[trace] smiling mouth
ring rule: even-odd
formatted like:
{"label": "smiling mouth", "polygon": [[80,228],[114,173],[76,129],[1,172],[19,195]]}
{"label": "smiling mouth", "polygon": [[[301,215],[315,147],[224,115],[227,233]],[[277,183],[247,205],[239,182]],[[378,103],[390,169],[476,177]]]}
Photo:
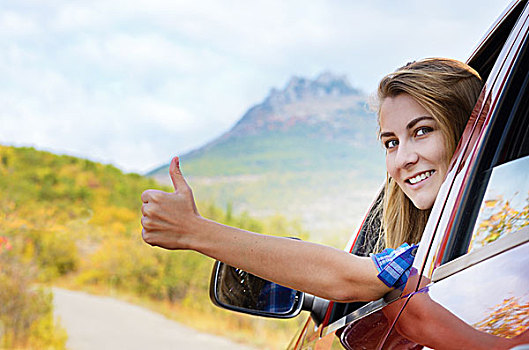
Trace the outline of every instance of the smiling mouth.
{"label": "smiling mouth", "polygon": [[413,185],[425,180],[435,173],[435,170],[430,170],[417,175],[417,176],[410,178],[406,180],[405,181]]}

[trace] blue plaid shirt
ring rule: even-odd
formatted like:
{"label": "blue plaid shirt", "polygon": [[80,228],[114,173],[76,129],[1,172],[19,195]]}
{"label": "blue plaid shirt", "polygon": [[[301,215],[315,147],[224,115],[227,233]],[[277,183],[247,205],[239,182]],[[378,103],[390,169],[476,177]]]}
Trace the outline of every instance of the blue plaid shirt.
{"label": "blue plaid shirt", "polygon": [[388,248],[379,253],[374,254],[370,254],[371,259],[373,260],[379,273],[377,277],[386,285],[391,288],[403,289],[408,279],[410,273],[410,269],[413,263],[418,245],[415,244],[411,246],[405,243],[395,249]]}

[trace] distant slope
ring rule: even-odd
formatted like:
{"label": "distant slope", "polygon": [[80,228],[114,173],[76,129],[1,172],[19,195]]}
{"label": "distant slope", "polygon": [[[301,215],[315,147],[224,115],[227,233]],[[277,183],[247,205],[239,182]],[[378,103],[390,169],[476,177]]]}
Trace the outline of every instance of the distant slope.
{"label": "distant slope", "polygon": [[[384,179],[384,165],[382,149],[376,139],[376,115],[368,109],[365,95],[350,86],[345,78],[326,73],[313,80],[293,77],[283,90],[273,89],[263,102],[249,109],[230,131],[202,147],[182,156],[182,167],[198,198],[211,199],[222,205],[232,205],[235,211],[247,210],[255,215],[269,215],[277,212],[292,217],[299,217],[308,230],[316,237],[351,229],[358,221]],[[168,183],[167,164],[147,174],[164,183]]]}

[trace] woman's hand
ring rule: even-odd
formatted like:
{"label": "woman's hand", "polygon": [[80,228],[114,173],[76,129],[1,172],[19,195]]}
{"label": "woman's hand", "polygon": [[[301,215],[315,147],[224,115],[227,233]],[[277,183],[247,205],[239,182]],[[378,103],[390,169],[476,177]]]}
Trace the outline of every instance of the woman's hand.
{"label": "woman's hand", "polygon": [[192,249],[193,233],[193,226],[197,219],[201,219],[197,209],[195,203],[191,189],[185,180],[179,167],[179,157],[174,157],[171,162],[169,170],[170,175],[175,191],[171,193],[155,190],[147,190],[142,193],[141,198],[143,203],[142,208],[142,217],[141,222],[143,227],[142,236],[145,242],[154,246],[159,246],[168,249]]}

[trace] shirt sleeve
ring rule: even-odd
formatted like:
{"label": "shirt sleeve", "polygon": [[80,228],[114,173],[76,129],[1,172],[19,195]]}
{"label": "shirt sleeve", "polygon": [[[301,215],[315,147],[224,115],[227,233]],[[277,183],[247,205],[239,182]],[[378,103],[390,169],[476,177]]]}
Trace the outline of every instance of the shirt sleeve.
{"label": "shirt sleeve", "polygon": [[411,246],[405,243],[395,249],[388,248],[379,253],[369,255],[375,264],[379,273],[377,276],[385,285],[391,288],[403,289],[408,279],[418,245],[415,244]]}

